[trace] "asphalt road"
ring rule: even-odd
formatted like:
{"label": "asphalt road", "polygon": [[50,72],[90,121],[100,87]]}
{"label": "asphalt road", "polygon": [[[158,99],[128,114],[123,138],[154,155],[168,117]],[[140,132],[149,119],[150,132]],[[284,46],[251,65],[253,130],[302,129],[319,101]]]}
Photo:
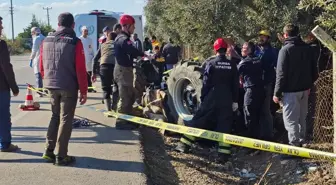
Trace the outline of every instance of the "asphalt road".
{"label": "asphalt road", "polygon": [[[69,146],[69,155],[74,155],[77,159],[75,164],[69,167],[57,167],[50,163],[46,163],[41,158],[45,144],[45,136],[51,114],[49,100],[47,97],[37,99],[34,95],[34,100],[41,104],[41,110],[37,111],[22,111],[18,109],[19,104],[24,103],[26,92],[26,83],[35,84],[35,80],[33,71],[29,66],[28,56],[14,56],[10,58],[15,71],[17,82],[20,88],[20,93],[18,97],[12,97],[11,103],[12,125],[12,131],[13,143],[18,145],[21,149],[16,153],[0,153],[0,185],[107,185],[146,184],[146,178],[144,174],[144,168],[143,159],[140,148],[139,135],[137,131],[120,131],[115,129],[115,120],[112,118],[106,118],[101,113],[95,112],[84,107],[75,109],[77,118],[88,118],[91,122],[91,126],[83,128],[77,128],[73,130],[72,137]],[[102,93],[90,93],[87,105],[99,108],[103,108],[100,98]],[[94,85],[99,87],[98,82]]]}

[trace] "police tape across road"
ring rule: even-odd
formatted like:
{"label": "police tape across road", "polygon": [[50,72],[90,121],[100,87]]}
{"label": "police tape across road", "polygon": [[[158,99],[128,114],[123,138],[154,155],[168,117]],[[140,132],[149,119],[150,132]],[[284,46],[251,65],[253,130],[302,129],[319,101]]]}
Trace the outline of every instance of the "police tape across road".
{"label": "police tape across road", "polygon": [[[244,147],[266,151],[270,152],[290,155],[321,160],[336,161],[336,154],[334,153],[324,152],[305,148],[265,141],[244,137],[221,133],[207,130],[189,127],[181,125],[173,124],[164,122],[156,121],[144,118],[128,115],[117,113],[109,112],[105,110],[101,109],[96,109],[95,107],[84,105],[80,105],[77,107],[84,107],[94,111],[103,113],[105,115],[111,116],[116,118],[125,120],[142,125],[156,128],[170,131],[178,133],[206,139],[219,142],[223,142],[229,144]],[[34,91],[38,91],[34,88],[28,87]]]}

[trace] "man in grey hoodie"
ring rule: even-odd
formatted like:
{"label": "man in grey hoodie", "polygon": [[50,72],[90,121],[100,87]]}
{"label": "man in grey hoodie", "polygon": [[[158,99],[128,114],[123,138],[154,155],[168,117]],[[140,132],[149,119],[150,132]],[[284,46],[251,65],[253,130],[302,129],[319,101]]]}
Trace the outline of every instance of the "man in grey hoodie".
{"label": "man in grey hoodie", "polygon": [[316,62],[313,56],[314,53],[309,45],[302,41],[299,34],[299,27],[292,24],[288,24],[283,28],[284,36],[284,45],[279,52],[276,73],[276,82],[273,99],[275,103],[283,103],[283,118],[285,127],[288,132],[288,138],[289,142],[288,144],[296,146],[301,146],[305,142],[306,126],[306,118],[308,110],[308,98],[310,90],[318,76]]}

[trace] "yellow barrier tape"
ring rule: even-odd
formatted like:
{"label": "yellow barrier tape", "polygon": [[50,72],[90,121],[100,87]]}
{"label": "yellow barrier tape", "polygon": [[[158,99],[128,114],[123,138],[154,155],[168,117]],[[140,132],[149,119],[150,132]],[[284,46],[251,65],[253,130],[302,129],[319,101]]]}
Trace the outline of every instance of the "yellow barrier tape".
{"label": "yellow barrier tape", "polygon": [[[103,114],[135,123],[164,130],[167,130],[178,133],[206,139],[238,146],[261,150],[271,152],[303,157],[308,158],[331,161],[336,161],[336,154],[327,152],[320,151],[288,145],[265,141],[249,138],[216,132],[202,129],[195,128],[163,122],[148,119],[129,115],[117,113],[109,112],[105,110],[101,109],[97,109],[91,106],[81,105],[77,107],[85,107],[94,111],[103,113]],[[36,91],[34,88],[30,88],[31,90]]]}
{"label": "yellow barrier tape", "polygon": [[336,154],[298,147],[282,144],[271,142],[254,139],[238,136],[216,132],[207,130],[189,127],[181,125],[172,124],[164,122],[161,122],[143,118],[127,115],[108,112],[105,114],[121,119],[147,126],[157,128],[174,132],[193,136],[206,139],[244,147],[256,149],[271,152],[303,157],[321,160],[336,161]]}
{"label": "yellow barrier tape", "polygon": [[[47,90],[49,89],[43,88],[35,88],[34,86],[34,90],[40,91],[41,90]],[[96,89],[96,87],[88,87],[88,89]]]}

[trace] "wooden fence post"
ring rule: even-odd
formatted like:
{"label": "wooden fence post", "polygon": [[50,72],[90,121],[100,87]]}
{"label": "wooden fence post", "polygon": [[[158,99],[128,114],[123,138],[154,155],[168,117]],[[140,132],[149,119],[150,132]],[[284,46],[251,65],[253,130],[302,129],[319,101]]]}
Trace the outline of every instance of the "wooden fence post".
{"label": "wooden fence post", "polygon": [[[316,26],[312,31],[312,32],[315,36],[317,38],[330,50],[333,52],[333,60],[332,64],[333,68],[333,112],[334,132],[334,141],[333,145],[334,153],[336,153],[336,41],[321,28],[318,26]],[[334,162],[334,176],[336,179],[336,162]]]}

